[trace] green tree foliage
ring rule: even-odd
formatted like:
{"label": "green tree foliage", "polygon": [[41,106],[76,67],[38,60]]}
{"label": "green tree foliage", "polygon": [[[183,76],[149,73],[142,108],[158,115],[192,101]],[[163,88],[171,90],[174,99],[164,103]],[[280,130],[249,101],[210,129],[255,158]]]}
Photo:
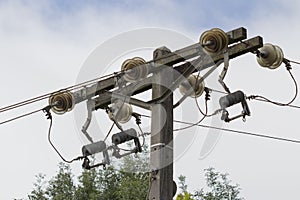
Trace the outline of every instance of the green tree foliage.
{"label": "green tree foliage", "polygon": [[120,183],[121,179],[120,172],[113,168],[113,167],[109,167],[105,170],[99,170],[99,168],[98,167],[98,172],[97,183],[98,189],[100,193],[100,197],[102,197],[98,199],[108,200],[112,199],[119,200],[118,189],[119,191]]}
{"label": "green tree foliage", "polygon": [[240,189],[238,185],[232,185],[231,182],[228,177],[228,174],[223,174],[219,172],[218,172],[213,168],[207,168],[209,169],[205,169],[205,177],[208,190],[207,192],[203,187],[201,190],[195,192],[194,194],[187,192],[186,177],[182,176],[183,175],[179,176],[179,188],[181,189],[182,193],[177,196],[176,200],[231,200],[241,200],[244,198],[239,197],[240,191]]}
{"label": "green tree foliage", "polygon": [[182,193],[178,194],[178,197],[177,195],[176,200],[195,200],[192,197],[193,195],[187,191],[188,185],[187,187],[186,181],[186,177],[182,175],[181,174],[178,178],[179,182],[178,181],[178,185]]}
{"label": "green tree foliage", "polygon": [[[59,169],[57,173],[50,181],[46,181],[45,176],[46,175],[40,174],[36,176],[36,183],[34,183],[34,188],[28,196],[28,200],[137,200],[146,199],[149,189],[149,168],[147,156],[148,152],[144,150],[145,154],[134,155],[128,156],[123,159],[120,166],[120,170],[116,170],[114,167],[110,166],[105,170],[101,168],[96,168],[89,170],[83,170],[75,182],[74,177],[69,166],[60,162],[58,167]],[[185,176],[180,176],[179,179],[178,185],[181,190],[181,193],[177,195],[176,200],[222,200],[226,199],[235,200],[243,200],[239,197],[240,191],[239,185],[232,185],[230,180],[228,179],[228,175],[217,172],[213,168],[205,169],[205,176],[207,184],[207,187],[193,193],[188,192],[188,188]]]}
{"label": "green tree foliage", "polygon": [[75,194],[76,199],[86,199],[95,200],[99,199],[100,194],[99,194],[97,182],[97,173],[95,169],[90,169],[92,170],[84,170],[80,176],[78,177],[78,181],[79,183],[76,189]]}
{"label": "green tree foliage", "polygon": [[182,192],[187,192],[187,187],[188,187],[186,183],[186,177],[182,175],[181,175],[178,177],[179,181],[179,188],[180,188]]}
{"label": "green tree foliage", "polygon": [[60,162],[59,166],[59,170],[56,176],[53,177],[50,181],[45,193],[46,193],[50,200],[72,200],[74,195],[75,190],[75,186],[73,180],[73,176],[70,169],[70,166]]}
{"label": "green tree foliage", "polygon": [[184,192],[180,194],[176,197],[176,200],[195,200],[192,198],[192,194],[191,194],[187,192]]}
{"label": "green tree foliage", "polygon": [[29,200],[47,200],[48,198],[46,197],[45,188],[45,175],[43,174],[38,174],[36,177],[36,183],[34,183],[34,188],[30,195],[28,195]]}
{"label": "green tree foliage", "polygon": [[44,175],[38,175],[36,183],[34,185],[34,190],[27,196],[31,200],[100,200],[135,200],[146,199],[149,180],[147,164],[143,154],[139,155],[131,156],[126,157],[121,164],[120,171],[111,166],[104,170],[100,167],[89,170],[83,170],[81,174],[77,179],[77,185],[74,184],[72,174],[69,166],[62,163],[60,163],[58,173],[50,181],[46,182]]}
{"label": "green tree foliage", "polygon": [[223,174],[219,172],[218,172],[213,168],[209,168],[205,170],[206,172],[205,174],[207,186],[208,186],[209,190],[205,192],[203,188],[200,191],[196,192],[195,197],[202,200],[222,200],[226,199],[233,200],[241,200],[244,198],[239,197],[240,191],[239,185],[235,184],[235,185],[231,184],[232,181],[228,178],[228,174]]}

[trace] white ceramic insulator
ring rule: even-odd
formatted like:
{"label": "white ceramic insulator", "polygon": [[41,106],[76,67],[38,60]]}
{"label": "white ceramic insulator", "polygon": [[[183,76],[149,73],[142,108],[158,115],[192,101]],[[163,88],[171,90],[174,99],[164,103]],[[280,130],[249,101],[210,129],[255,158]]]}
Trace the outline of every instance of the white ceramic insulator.
{"label": "white ceramic insulator", "polygon": [[120,69],[125,71],[124,78],[127,82],[135,82],[139,80],[143,79],[147,77],[148,71],[146,65],[145,66],[146,61],[142,58],[138,57],[133,57],[135,58],[125,60],[122,65]]}
{"label": "white ceramic insulator", "polygon": [[126,103],[121,100],[117,100],[113,105],[112,107],[113,113],[113,117],[120,123],[126,123],[131,119],[133,110],[132,111],[132,106],[130,104]]}
{"label": "white ceramic insulator", "polygon": [[179,85],[179,90],[182,95],[188,95],[191,97],[196,98],[202,95],[203,91],[204,91],[205,85],[204,81],[200,81],[202,80],[202,77],[199,75],[193,75],[193,74],[191,75]]}
{"label": "white ceramic insulator", "polygon": [[259,51],[260,52],[258,58],[257,56],[257,61],[260,66],[265,67],[271,69],[275,69],[279,67],[282,63],[284,58],[284,55],[282,49],[278,46],[267,43],[268,44],[264,44],[264,45],[262,48],[258,49]]}

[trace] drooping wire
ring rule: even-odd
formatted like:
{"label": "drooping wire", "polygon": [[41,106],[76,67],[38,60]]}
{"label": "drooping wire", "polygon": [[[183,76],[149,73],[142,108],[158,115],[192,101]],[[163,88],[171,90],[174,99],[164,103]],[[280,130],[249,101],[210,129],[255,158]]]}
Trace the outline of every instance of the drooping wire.
{"label": "drooping wire", "polygon": [[[199,124],[195,125],[194,123],[177,120],[173,120],[173,122],[187,125],[191,125],[200,127],[208,129],[213,129],[222,131],[235,133],[245,135],[256,137],[271,139],[281,141],[289,142],[294,143],[299,143],[300,145],[300,140],[296,140],[280,137],[276,137],[268,135],[255,133],[251,132],[237,130],[225,128],[218,127],[209,125]],[[142,117],[151,118],[150,116],[146,115],[141,115]]]}
{"label": "drooping wire", "polygon": [[143,137],[143,142],[141,146],[142,147],[144,147],[145,143],[145,139],[146,141],[145,136],[145,135],[140,125],[137,125],[141,133],[142,139]]}
{"label": "drooping wire", "polygon": [[[291,105],[287,105],[284,107],[288,107],[300,109],[300,106],[294,105],[293,105],[289,104]],[[263,99],[252,99],[254,100],[262,102],[266,102],[269,103],[269,102]]]}
{"label": "drooping wire", "polygon": [[191,128],[201,123],[206,117],[208,110],[207,100],[206,102],[205,100],[205,113],[202,114],[204,114],[202,118],[200,118],[200,120],[198,122],[190,124],[187,126],[181,128],[175,129],[173,129],[174,132],[183,130]]}
{"label": "drooping wire", "polygon": [[[211,88],[209,88],[210,91],[222,94],[228,94],[228,93],[215,89]],[[287,105],[284,107],[288,107],[300,109],[300,106],[289,104],[291,105]],[[262,102],[267,102],[267,103],[269,102],[263,99],[252,99],[254,100]]]}
{"label": "drooping wire", "polygon": [[46,114],[47,119],[51,120],[50,121],[48,132],[48,140],[50,144],[55,151],[63,161],[67,163],[71,163],[78,160],[84,159],[84,157],[83,156],[79,156],[71,160],[66,160],[61,154],[52,142],[51,139],[51,132],[53,121],[51,111],[50,113],[51,106],[48,106],[42,109]]}
{"label": "drooping wire", "polygon": [[204,81],[203,78],[200,78],[200,80],[199,79],[200,75],[200,70],[197,74],[196,80],[193,90],[195,97],[194,96],[195,102],[199,111],[203,116],[198,122],[194,123],[194,125],[191,125],[184,127],[176,129],[173,129],[173,131],[179,131],[187,129],[193,127],[193,126],[198,124],[202,122],[208,115],[207,116],[208,112],[208,107],[207,103],[210,98],[208,92],[210,91],[204,91],[206,92],[205,103],[205,112],[203,112],[199,105],[199,103],[198,103],[196,95],[197,87],[199,83],[199,81],[203,81],[202,82]]}
{"label": "drooping wire", "polygon": [[[198,109],[201,114],[206,117],[208,110],[207,102],[209,99],[208,95],[206,99],[205,97],[205,107],[206,109],[205,114],[200,107],[196,97],[196,92],[199,80],[198,80],[200,76],[200,70],[197,75],[196,80],[194,87],[195,98],[194,99]],[[203,82],[205,80],[201,80]]]}
{"label": "drooping wire", "polygon": [[[210,114],[204,113],[201,108],[197,100],[196,99],[195,97],[196,104],[198,109],[201,114],[207,117],[211,117],[217,115],[220,111],[221,113],[222,109],[218,109],[212,113]],[[210,93],[209,95],[210,91],[210,89],[209,88],[206,88],[204,89],[205,93],[205,100],[206,106],[207,108],[207,103],[210,99]]]}
{"label": "drooping wire", "polygon": [[286,60],[286,66],[287,70],[289,73],[292,79],[295,86],[295,94],[293,98],[287,103],[282,103],[274,101],[271,100],[263,96],[259,95],[251,95],[246,98],[250,100],[252,99],[255,99],[262,100],[266,102],[271,103],[278,106],[289,106],[294,102],[298,95],[298,85],[296,80],[291,71],[292,67],[291,69],[291,66],[289,62],[291,61]]}
{"label": "drooping wire", "polygon": [[254,99],[263,100],[270,103],[280,106],[288,106],[294,102],[298,94],[298,88],[297,83],[292,73],[289,71],[290,74],[295,84],[295,94],[293,98],[287,103],[283,103],[277,102],[270,100],[267,98],[260,95],[252,95],[246,98],[250,99]]}

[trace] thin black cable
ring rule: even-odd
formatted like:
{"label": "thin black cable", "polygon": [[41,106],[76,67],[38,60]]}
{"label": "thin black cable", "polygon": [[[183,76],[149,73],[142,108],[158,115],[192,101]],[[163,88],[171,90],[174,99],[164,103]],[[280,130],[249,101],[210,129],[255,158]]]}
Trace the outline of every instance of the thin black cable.
{"label": "thin black cable", "polygon": [[[228,94],[228,93],[218,90],[211,88],[209,88],[210,91],[222,94]],[[288,105],[284,106],[287,107],[288,107],[300,109],[300,106],[290,104]],[[266,102],[269,103],[269,102],[263,99],[252,99],[254,100],[262,102]]]}
{"label": "thin black cable", "polygon": [[[194,98],[198,109],[200,113],[204,116],[208,115],[207,114],[207,100],[205,100],[206,112],[204,113],[200,107],[198,102],[197,100],[196,93],[197,87],[199,80],[198,80],[200,76],[200,70],[197,74],[196,80],[194,88],[194,92],[195,96]],[[201,80],[202,82],[205,80]]]}
{"label": "thin black cable", "polygon": [[289,60],[287,60],[291,63],[292,63],[300,65],[300,62]]}
{"label": "thin black cable", "polygon": [[[300,106],[294,105],[293,105],[289,104],[291,105],[287,105],[284,107],[288,107],[300,109]],[[269,103],[269,102],[263,99],[252,99],[254,100],[262,102],[266,102]]]}
{"label": "thin black cable", "polygon": [[224,94],[228,95],[227,94],[229,93],[221,91],[216,89],[210,88],[208,88],[210,91],[219,93]]}
{"label": "thin black cable", "polygon": [[174,132],[183,130],[191,128],[201,123],[206,117],[208,110],[207,101],[205,101],[205,113],[202,114],[204,114],[202,118],[197,122],[195,123],[193,123],[188,126],[176,129],[173,129]]}
{"label": "thin black cable", "polygon": [[[114,117],[111,119],[121,132],[124,132],[123,128],[121,126],[117,120],[115,119],[114,118]],[[118,147],[120,150],[127,151],[128,152],[133,150],[127,149],[126,149]]]}
{"label": "thin black cable", "polygon": [[143,142],[141,146],[142,148],[145,144],[145,137],[144,133],[139,124],[137,124],[138,127],[140,131],[143,138]]}
{"label": "thin black cable", "polygon": [[[222,110],[220,109],[219,109],[214,112],[210,114],[207,114],[207,112],[205,113],[203,112],[196,98],[195,97],[196,104],[198,109],[201,114],[207,117],[211,117],[216,115]],[[205,100],[206,108],[207,110],[207,106],[208,100],[210,100],[209,96],[206,94]]]}
{"label": "thin black cable", "polygon": [[38,112],[42,111],[42,109],[39,109],[34,111],[21,115],[18,116],[4,121],[0,122],[0,125],[2,125],[6,123],[11,122],[18,119],[31,115]]}
{"label": "thin black cable", "polygon": [[105,142],[110,134],[115,124],[116,123],[113,123],[106,136],[103,141]]}
{"label": "thin black cable", "polygon": [[[300,144],[300,140],[295,140],[286,138],[270,136],[269,135],[253,133],[245,131],[235,130],[233,129],[223,128],[207,125],[200,124],[194,125],[194,123],[181,121],[179,120],[172,120],[176,123],[179,123],[187,125],[192,125],[204,128],[210,129],[214,129],[223,131],[236,133],[244,135],[252,136],[257,137],[270,139],[282,141],[296,143]],[[146,115],[141,115],[142,117],[151,118],[150,116]]]}
{"label": "thin black cable", "polygon": [[141,123],[141,115],[138,113],[132,113],[132,115],[136,120],[136,124],[138,127],[140,132],[140,136],[139,134],[138,137],[141,136],[143,137],[143,142],[141,146],[142,148],[145,144],[145,135],[140,125]]}
{"label": "thin black cable", "polygon": [[273,101],[263,96],[259,95],[251,95],[246,98],[250,100],[253,99],[258,99],[266,101],[266,102],[274,104],[278,106],[288,106],[294,102],[297,97],[298,93],[298,88],[297,81],[296,81],[294,76],[293,75],[289,69],[288,71],[295,85],[295,94],[293,98],[287,103],[282,103]]}
{"label": "thin black cable", "polygon": [[66,160],[60,153],[56,148],[54,145],[51,140],[51,135],[52,121],[53,123],[52,117],[50,112],[44,111],[48,113],[45,115],[49,118],[46,119],[50,119],[50,122],[48,132],[48,140],[50,144],[52,147],[63,161],[67,163],[71,163],[75,161],[80,160],[84,158],[83,156],[78,156],[78,157],[71,160]]}

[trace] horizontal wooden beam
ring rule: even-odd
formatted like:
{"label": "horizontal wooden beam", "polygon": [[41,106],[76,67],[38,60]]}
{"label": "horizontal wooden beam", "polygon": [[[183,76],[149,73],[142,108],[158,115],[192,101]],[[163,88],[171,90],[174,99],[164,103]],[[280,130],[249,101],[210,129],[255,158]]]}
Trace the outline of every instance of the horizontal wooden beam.
{"label": "horizontal wooden beam", "polygon": [[[203,58],[198,58],[190,62],[181,65],[173,68],[177,71],[177,79],[179,78],[180,74],[184,74],[184,76],[188,76],[190,74],[199,70],[200,71],[207,68],[224,59],[224,54],[219,54],[211,58],[208,55]],[[232,59],[239,56],[247,53],[252,52],[263,46],[263,42],[262,37],[258,36],[242,42],[241,42],[230,47],[228,49],[229,58]],[[115,94],[119,93],[125,95],[131,96],[135,94],[141,93],[150,89],[151,89],[151,85],[153,81],[153,75],[147,78],[136,83],[132,83],[125,87],[114,91]],[[97,102],[95,106],[96,109],[101,108],[106,105],[110,104],[111,99],[99,97],[97,97]],[[173,85],[169,87],[175,90],[180,82],[175,80]],[[159,101],[159,99],[154,99],[150,101],[152,102],[147,102],[150,104],[154,102]],[[161,98],[169,95],[166,92]],[[172,90],[168,91],[172,93]]]}
{"label": "horizontal wooden beam", "polygon": [[[197,43],[181,49],[170,53],[159,59],[155,61],[155,65],[153,60],[149,61],[146,65],[147,65],[149,69],[149,74],[157,70],[160,70],[160,67],[167,65],[173,65],[191,58],[198,56],[202,53],[202,46],[198,43]],[[122,72],[110,77],[102,80],[95,84],[91,86],[81,89],[77,91],[73,92],[74,99],[76,104],[99,95],[103,93],[103,91],[108,91],[116,87],[117,81],[124,73]],[[229,39],[229,45],[243,40],[247,38],[247,32],[245,28],[241,27],[233,30],[226,33]],[[150,90],[151,86],[148,86],[146,88]],[[135,92],[140,93],[137,89]]]}

